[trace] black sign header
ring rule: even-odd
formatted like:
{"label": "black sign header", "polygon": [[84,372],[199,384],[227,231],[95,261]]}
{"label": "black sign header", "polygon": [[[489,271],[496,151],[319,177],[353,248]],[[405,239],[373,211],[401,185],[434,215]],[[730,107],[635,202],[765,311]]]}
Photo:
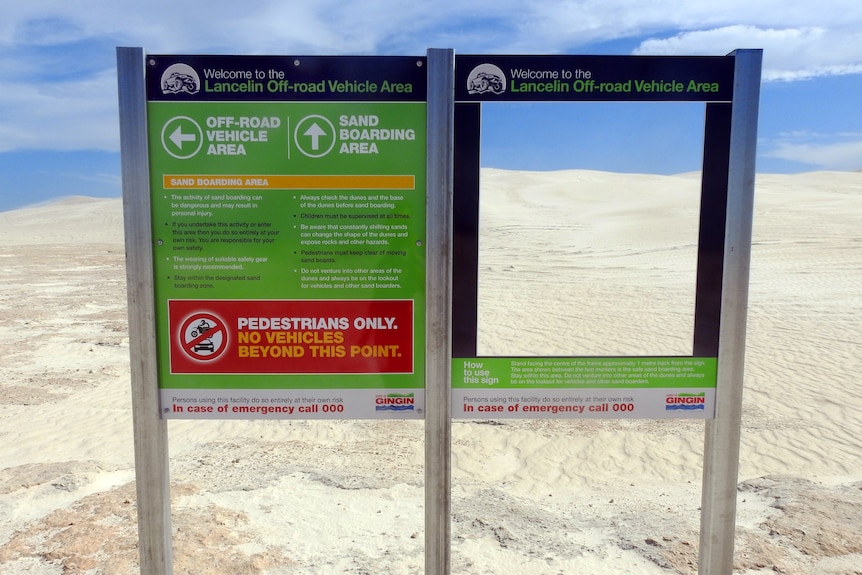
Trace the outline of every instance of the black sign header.
{"label": "black sign header", "polygon": [[456,57],[456,101],[466,102],[521,101],[702,101],[707,102],[732,101],[734,57],[660,56],[513,56],[461,55]]}
{"label": "black sign header", "polygon": [[426,101],[427,83],[426,57],[396,56],[205,56],[149,55],[146,60],[147,100],[154,101],[398,101],[422,102]]}

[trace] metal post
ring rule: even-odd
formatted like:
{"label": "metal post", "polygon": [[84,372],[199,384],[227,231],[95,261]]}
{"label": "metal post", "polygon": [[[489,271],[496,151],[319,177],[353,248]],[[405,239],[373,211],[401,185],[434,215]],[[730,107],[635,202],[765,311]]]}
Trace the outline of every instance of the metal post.
{"label": "metal post", "polygon": [[739,50],[734,52],[735,64],[728,170],[728,191],[717,374],[716,417],[706,423],[700,542],[699,575],[731,575],[733,566],[733,559],[742,410],[743,377],[754,193],[756,136],[758,115],[762,50]]}
{"label": "metal post", "polygon": [[450,49],[431,49],[427,51],[428,73],[427,120],[427,170],[426,351],[425,484],[425,573],[429,575],[448,575],[450,571],[451,515],[451,328],[452,233],[454,111],[454,51]]}
{"label": "metal post", "polygon": [[148,575],[172,575],[172,560],[168,442],[166,421],[160,418],[156,350],[151,222],[144,54],[142,48],[117,48],[119,102],[127,282],[131,377],[139,541],[140,573]]}

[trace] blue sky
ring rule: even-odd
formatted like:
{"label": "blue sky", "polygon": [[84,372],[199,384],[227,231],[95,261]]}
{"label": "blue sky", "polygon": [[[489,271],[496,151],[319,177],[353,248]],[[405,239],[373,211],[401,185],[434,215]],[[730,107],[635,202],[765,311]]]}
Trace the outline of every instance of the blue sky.
{"label": "blue sky", "polygon": [[[780,173],[862,169],[862,3],[857,0],[825,0],[815,3],[792,0],[729,0],[719,3],[702,0],[531,0],[477,0],[461,3],[389,0],[284,2],[280,0],[207,0],[132,2],[128,0],[86,0],[83,5],[62,0],[6,0],[0,22],[0,212],[66,195],[113,197],[121,195],[115,46],[141,46],[151,53],[424,55],[427,48],[452,48],[464,54],[657,54],[723,55],[737,48],[764,48],[757,168],[759,172]],[[579,104],[499,104],[483,108],[482,165],[532,171],[577,168],[669,174],[700,169],[703,106],[691,104]]]}

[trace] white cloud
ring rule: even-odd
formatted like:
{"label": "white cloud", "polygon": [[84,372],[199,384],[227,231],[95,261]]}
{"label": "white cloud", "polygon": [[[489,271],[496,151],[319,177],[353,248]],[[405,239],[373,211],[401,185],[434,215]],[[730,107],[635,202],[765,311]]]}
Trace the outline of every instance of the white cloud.
{"label": "white cloud", "polygon": [[[580,37],[587,41],[656,36],[660,39],[682,33],[714,30],[738,26],[749,26],[762,29],[822,28],[829,30],[858,30],[862,21],[862,4],[855,0],[822,0],[817,3],[781,0],[728,0],[718,3],[701,0],[653,0],[647,3],[636,0],[551,0],[531,3],[535,10],[535,16],[525,28],[554,42],[578,45]],[[731,46],[732,49],[746,46]]]}
{"label": "white cloud", "polygon": [[823,76],[862,73],[862,30],[828,30],[820,27],[777,29],[763,29],[752,26],[735,25],[715,29],[682,33],[669,38],[645,40],[636,50],[635,54],[725,54],[736,48],[760,48],[764,49],[763,76],[764,81],[783,80],[800,80]]}
{"label": "white cloud", "polygon": [[845,141],[817,142],[825,137],[809,134],[793,134],[788,139],[774,143],[774,149],[765,152],[763,156],[798,162],[821,169],[845,171],[862,169],[862,134],[853,134],[845,135]]}
{"label": "white cloud", "polygon": [[78,150],[83,149],[116,151],[118,147],[118,110],[115,73],[105,72],[94,77],[76,81],[53,84],[31,84],[0,81],[0,151],[28,149]]}
{"label": "white cloud", "polygon": [[0,24],[0,151],[21,148],[84,149],[116,149],[118,145],[113,46],[142,46],[152,53],[395,54],[423,54],[426,48],[454,48],[460,53],[567,53],[588,51],[590,43],[626,39],[633,42],[644,38],[636,52],[658,54],[723,54],[735,48],[764,48],[764,78],[768,80],[794,80],[826,75],[862,73],[862,3],[857,0],[822,0],[817,4],[779,0],[731,0],[718,4],[701,0],[536,0],[526,3],[519,0],[477,0],[452,4],[422,0],[366,0],[357,3],[338,0],[287,2],[280,0],[155,0],[145,3],[122,0],[88,0],[85,10],[66,0],[7,1]]}

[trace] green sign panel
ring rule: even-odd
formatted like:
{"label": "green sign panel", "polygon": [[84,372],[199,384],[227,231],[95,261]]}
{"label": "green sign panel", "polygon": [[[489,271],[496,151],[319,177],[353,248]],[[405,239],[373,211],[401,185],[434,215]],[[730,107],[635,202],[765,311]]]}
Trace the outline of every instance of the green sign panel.
{"label": "green sign panel", "polygon": [[426,78],[423,58],[172,57],[155,55],[148,60],[148,118],[157,333],[163,416],[183,418],[328,418],[422,417],[424,400]]}
{"label": "green sign panel", "polygon": [[511,358],[482,357],[453,360],[453,410],[463,417],[484,417],[494,413],[494,417],[627,418],[707,418],[714,402],[717,358],[671,357],[533,357]]}

